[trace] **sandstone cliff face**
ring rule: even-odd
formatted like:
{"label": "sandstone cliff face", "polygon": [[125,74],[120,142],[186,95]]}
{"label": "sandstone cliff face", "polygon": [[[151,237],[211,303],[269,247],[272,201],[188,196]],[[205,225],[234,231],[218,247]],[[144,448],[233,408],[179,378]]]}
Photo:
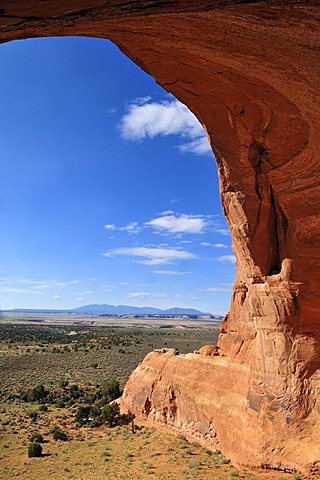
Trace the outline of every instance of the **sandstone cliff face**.
{"label": "sandstone cliff face", "polygon": [[219,356],[188,355],[180,356],[157,352],[150,354],[132,376],[125,389],[122,407],[152,421],[187,430],[192,435],[220,448],[236,462],[306,468],[310,463],[320,461],[319,425],[320,421],[319,389],[320,331],[318,324],[319,310],[320,253],[319,74],[319,1],[264,1],[216,0],[131,1],[73,0],[40,2],[36,1],[7,0],[2,3],[0,27],[2,41],[33,36],[82,35],[110,38],[131,58],[191,109],[205,126],[218,163],[223,207],[230,226],[237,263],[237,270],[230,311],[223,323],[219,340]]}

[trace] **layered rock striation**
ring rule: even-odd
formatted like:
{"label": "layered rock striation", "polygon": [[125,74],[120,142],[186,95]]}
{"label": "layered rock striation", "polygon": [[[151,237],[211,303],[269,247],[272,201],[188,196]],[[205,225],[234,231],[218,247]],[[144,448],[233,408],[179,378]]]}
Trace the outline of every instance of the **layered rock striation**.
{"label": "layered rock striation", "polygon": [[218,165],[223,208],[230,226],[237,270],[230,310],[222,325],[218,345],[218,355],[151,353],[132,375],[126,387],[122,405],[139,417],[174,428],[187,430],[190,435],[219,448],[237,463],[285,468],[305,468],[320,461],[320,410],[319,399],[320,329],[318,320],[320,308],[320,197],[319,126],[320,45],[319,32],[320,10],[318,1],[175,0],[171,1],[70,0],[40,2],[36,1],[4,0],[0,12],[1,42],[37,36],[82,35],[109,38],[126,54],[192,110],[206,128]]}

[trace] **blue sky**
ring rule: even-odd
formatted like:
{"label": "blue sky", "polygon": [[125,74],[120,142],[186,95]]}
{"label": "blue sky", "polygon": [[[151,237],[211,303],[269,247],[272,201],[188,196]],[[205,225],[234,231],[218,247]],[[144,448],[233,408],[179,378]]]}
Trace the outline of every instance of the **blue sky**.
{"label": "blue sky", "polygon": [[50,38],[11,42],[0,46],[0,172],[1,178],[0,201],[1,228],[0,241],[0,308],[70,308],[93,303],[125,304],[166,308],[178,305],[224,315],[229,307],[235,266],[229,233],[221,211],[216,166],[203,129],[187,108],[166,92],[108,41],[99,39],[77,38]]}

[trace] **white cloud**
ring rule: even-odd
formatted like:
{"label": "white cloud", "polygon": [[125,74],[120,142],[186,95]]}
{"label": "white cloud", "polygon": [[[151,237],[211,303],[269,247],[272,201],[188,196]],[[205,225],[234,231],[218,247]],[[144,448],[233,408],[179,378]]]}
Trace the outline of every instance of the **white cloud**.
{"label": "white cloud", "polygon": [[154,227],[158,231],[163,231],[174,234],[177,233],[198,233],[196,234],[202,233],[207,225],[207,219],[203,216],[199,216],[183,214],[179,215],[172,213],[174,212],[168,211],[170,212],[163,212],[166,214],[150,221],[145,223],[146,226]]}
{"label": "white cloud", "polygon": [[138,105],[143,105],[151,100],[151,96],[147,95],[148,96],[138,97],[130,103]]}
{"label": "white cloud", "polygon": [[[197,215],[176,213],[170,209],[159,214],[159,216],[141,225],[134,221],[124,226],[117,226],[114,224],[107,224],[103,227],[108,230],[126,232],[130,234],[135,234],[139,233],[145,228],[149,227],[153,228],[156,232],[166,234],[184,234],[191,233],[200,234],[209,229],[221,233],[221,230],[213,219],[213,215]],[[219,244],[211,244],[211,246],[216,246],[216,248],[224,248]]]}
{"label": "white cloud", "polygon": [[148,265],[157,265],[170,263],[174,260],[183,260],[197,258],[195,254],[180,249],[168,248],[144,247],[130,247],[126,248],[121,248],[110,250],[102,254],[103,255],[109,257],[121,255],[125,255],[130,256],[141,258],[145,258],[145,260],[141,260],[138,262]]}
{"label": "white cloud", "polygon": [[[25,290],[25,293],[42,294],[42,291],[50,289],[62,288],[66,288],[73,285],[77,285],[86,283],[82,280],[74,280],[63,282],[52,280],[42,281],[16,276],[4,278],[5,277],[0,278],[0,285],[5,285],[7,290],[6,293],[23,293],[22,290]],[[20,286],[26,286],[31,290],[24,289]],[[12,290],[16,291],[8,292],[12,285]]]}
{"label": "white cloud", "polygon": [[[120,227],[118,227],[114,224],[108,224],[104,225],[104,228],[108,230],[114,231],[118,230],[119,231],[124,231],[131,234],[132,233],[139,233],[141,230],[141,226],[140,228],[137,222],[130,222],[128,225]],[[108,237],[111,238],[115,238],[113,237]]]}
{"label": "white cloud", "polygon": [[127,295],[130,298],[162,298],[167,297],[167,294],[161,293],[140,292],[132,292]]}
{"label": "white cloud", "polygon": [[230,292],[232,291],[232,287],[212,287],[202,290],[202,291],[211,293],[224,292]]}
{"label": "white cloud", "polygon": [[160,212],[161,217],[162,216],[173,214],[176,213],[172,210],[166,210],[162,212]]}
{"label": "white cloud", "polygon": [[19,294],[36,295],[41,295],[41,292],[34,290],[30,289],[14,288],[8,288],[4,287],[6,288],[1,288],[1,290],[0,291],[4,293],[15,294]]}
{"label": "white cloud", "polygon": [[208,140],[206,136],[202,136],[191,141],[178,146],[179,151],[182,153],[188,153],[186,152],[192,153],[196,155],[204,155],[211,151],[211,149]]}
{"label": "white cloud", "polygon": [[125,231],[129,233],[139,233],[141,230],[141,228],[139,227],[137,222],[132,222],[127,225],[123,227],[119,227],[118,230],[121,231]]}
{"label": "white cloud", "polygon": [[54,295],[53,298],[56,299],[61,300],[62,298],[62,297],[58,295]]}
{"label": "white cloud", "polygon": [[225,255],[218,257],[216,260],[223,263],[236,263],[236,261],[234,255]]}
{"label": "white cloud", "polygon": [[216,233],[218,233],[222,235],[229,236],[230,236],[230,231],[226,228],[218,228],[220,229],[216,229]]}
{"label": "white cloud", "polygon": [[160,275],[184,275],[192,273],[187,271],[182,272],[169,270],[153,270],[153,273]]}
{"label": "white cloud", "polygon": [[214,244],[207,242],[201,242],[200,244],[201,246],[217,248],[223,249],[227,249],[229,247],[225,244],[220,243]]}
{"label": "white cloud", "polygon": [[195,116],[189,110],[185,105],[176,100],[165,100],[158,102],[151,102],[150,96],[145,98],[134,101],[128,106],[128,111],[122,118],[120,125],[120,132],[122,137],[127,140],[136,141],[142,140],[148,137],[175,135],[191,140],[177,146],[182,153],[189,152],[199,155],[210,153],[211,149],[205,131]]}

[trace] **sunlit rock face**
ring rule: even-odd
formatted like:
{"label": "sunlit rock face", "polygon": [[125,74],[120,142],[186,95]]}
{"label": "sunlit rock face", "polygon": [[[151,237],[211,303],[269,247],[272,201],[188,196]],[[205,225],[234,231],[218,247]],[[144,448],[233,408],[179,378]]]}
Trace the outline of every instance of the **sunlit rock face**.
{"label": "sunlit rock face", "polygon": [[1,41],[37,36],[82,35],[110,38],[127,55],[193,111],[207,129],[218,166],[223,207],[230,227],[237,264],[237,270],[230,311],[223,322],[219,342],[219,355],[151,353],[133,374],[126,387],[122,405],[138,417],[184,431],[210,445],[217,446],[236,463],[305,468],[320,460],[319,373],[320,351],[320,174],[319,151],[320,144],[319,97],[320,74],[319,1],[252,1],[228,0],[110,1],[69,0],[38,2],[9,0],[2,2],[0,13]]}

